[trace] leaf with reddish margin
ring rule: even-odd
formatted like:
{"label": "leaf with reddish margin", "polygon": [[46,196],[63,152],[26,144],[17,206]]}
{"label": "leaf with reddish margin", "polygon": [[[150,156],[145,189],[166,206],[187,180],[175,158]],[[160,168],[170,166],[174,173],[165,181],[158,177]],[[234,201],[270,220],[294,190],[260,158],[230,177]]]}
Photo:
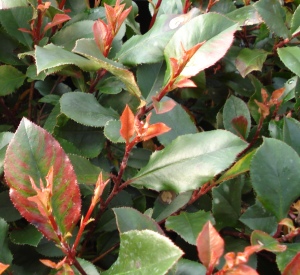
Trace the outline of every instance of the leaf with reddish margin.
{"label": "leaf with reddish margin", "polygon": [[204,226],[202,230],[199,234],[196,241],[198,256],[200,260],[207,269],[207,270],[212,272],[214,268],[214,266],[218,263],[219,259],[223,254],[224,250],[224,241],[220,236],[216,229],[213,226],[209,220]]}
{"label": "leaf with reddish margin", "polygon": [[126,103],[126,106],[120,118],[121,122],[121,125],[120,134],[126,141],[126,143],[129,143],[130,139],[133,135],[135,131],[134,124],[134,115],[129,106]]}
{"label": "leaf with reddish margin", "polygon": [[300,274],[300,252],[296,254],[296,255],[290,262],[286,267],[283,272],[282,275],[296,275]]}
{"label": "leaf with reddish margin", "polygon": [[81,203],[80,191],[77,182],[76,175],[69,159],[59,144],[50,134],[40,127],[34,124],[25,118],[23,118],[7,149],[5,158],[4,169],[6,181],[10,188],[10,197],[14,205],[23,217],[38,228],[47,238],[58,241],[57,235],[50,223],[48,217],[43,216],[40,212],[35,202],[27,199],[36,195],[36,191],[33,188],[30,180],[30,176],[38,186],[41,180],[46,183],[45,179],[51,167],[53,167],[53,194],[51,198],[51,202],[52,214],[57,224],[59,232],[64,236],[73,229],[80,217]]}
{"label": "leaf with reddish margin", "polygon": [[71,19],[71,17],[65,14],[55,14],[55,16],[53,18],[52,22],[48,23],[44,28],[44,32],[45,32],[49,29],[53,27],[63,23]]}

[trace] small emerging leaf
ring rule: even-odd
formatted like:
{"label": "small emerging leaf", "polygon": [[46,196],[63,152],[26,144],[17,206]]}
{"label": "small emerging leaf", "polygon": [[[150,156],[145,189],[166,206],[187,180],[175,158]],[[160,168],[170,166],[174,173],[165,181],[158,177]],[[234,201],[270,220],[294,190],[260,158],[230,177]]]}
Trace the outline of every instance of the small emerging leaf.
{"label": "small emerging leaf", "polygon": [[126,106],[120,118],[121,122],[121,127],[120,132],[121,136],[125,139],[127,144],[128,144],[131,138],[134,134],[135,130],[134,125],[134,119],[135,121],[134,115],[129,106],[126,103]]}
{"label": "small emerging leaf", "polygon": [[53,27],[63,23],[71,19],[71,17],[65,14],[61,14],[57,13],[57,15],[56,13],[52,21],[52,22],[49,23],[45,26],[44,31],[45,32],[49,29]]}

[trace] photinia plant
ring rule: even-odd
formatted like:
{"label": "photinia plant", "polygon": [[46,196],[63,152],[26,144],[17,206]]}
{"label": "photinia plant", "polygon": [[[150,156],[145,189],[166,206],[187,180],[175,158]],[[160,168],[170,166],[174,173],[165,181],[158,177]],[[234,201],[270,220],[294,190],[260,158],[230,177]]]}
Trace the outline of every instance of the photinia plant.
{"label": "photinia plant", "polygon": [[146,274],[162,275],[195,274],[211,275],[248,274],[299,274],[300,197],[299,180],[300,176],[299,67],[300,1],[258,0],[217,1],[165,0],[140,1],[124,0],[51,0],[0,0],[0,180],[0,274],[86,274],[91,275]]}

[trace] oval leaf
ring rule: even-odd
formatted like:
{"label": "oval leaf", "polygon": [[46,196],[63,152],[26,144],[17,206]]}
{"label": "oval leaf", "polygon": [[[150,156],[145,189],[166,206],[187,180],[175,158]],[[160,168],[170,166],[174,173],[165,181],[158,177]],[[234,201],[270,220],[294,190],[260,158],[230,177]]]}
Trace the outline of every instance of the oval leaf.
{"label": "oval leaf", "polygon": [[281,60],[287,68],[291,70],[291,71],[299,76],[300,76],[300,48],[296,46],[292,47],[278,48],[278,54]]}
{"label": "oval leaf", "polygon": [[220,236],[219,234],[213,226],[209,220],[204,226],[202,230],[198,236],[196,242],[198,254],[199,259],[208,270],[212,271],[214,267],[218,262],[220,257],[223,255],[224,249],[224,241]]}
{"label": "oval leaf", "polygon": [[285,218],[293,201],[300,196],[299,184],[300,172],[299,168],[300,166],[300,159],[296,152],[288,145],[281,141],[269,138],[266,138],[261,146],[253,157],[250,168],[250,172],[252,180],[252,184],[258,199],[266,209],[274,215],[277,219],[279,221]]}
{"label": "oval leaf", "polygon": [[238,153],[242,151],[248,144],[231,133],[223,130],[214,130],[216,131],[204,132],[182,136],[177,138],[162,150],[154,153],[151,157],[147,165],[132,179],[132,183],[143,186],[147,188],[159,191],[166,190],[174,191],[178,193],[190,190],[194,190],[198,188],[231,165],[234,161]]}
{"label": "oval leaf", "polygon": [[18,88],[22,85],[26,77],[24,74],[12,66],[8,65],[2,65],[4,66],[0,66],[0,88],[1,86],[0,92],[0,96],[3,96],[8,95],[12,93]]}
{"label": "oval leaf", "polygon": [[108,271],[101,273],[103,275],[116,275],[120,274],[143,275],[158,275],[165,274],[178,260],[184,253],[167,238],[155,232],[148,230],[136,231],[138,230],[133,230],[120,234],[121,242],[119,256],[117,260]]}
{"label": "oval leaf", "polygon": [[281,245],[276,239],[272,237],[268,234],[262,231],[256,230],[254,230],[251,235],[251,245],[258,245],[256,244],[262,245],[262,249],[272,252],[282,252],[286,250],[286,245]]}
{"label": "oval leaf", "polygon": [[81,202],[80,193],[75,173],[69,159],[59,144],[48,132],[24,118],[21,122],[11,142],[8,147],[6,154],[4,168],[6,181],[10,188],[10,197],[15,206],[24,218],[34,225],[48,238],[57,241],[56,232],[50,224],[48,217],[43,216],[39,210],[35,202],[27,199],[37,194],[32,187],[29,177],[31,177],[38,187],[41,179],[45,183],[45,179],[51,167],[53,167],[53,180],[51,204],[52,212],[59,229],[63,236],[67,233],[71,231],[78,221],[80,217]]}

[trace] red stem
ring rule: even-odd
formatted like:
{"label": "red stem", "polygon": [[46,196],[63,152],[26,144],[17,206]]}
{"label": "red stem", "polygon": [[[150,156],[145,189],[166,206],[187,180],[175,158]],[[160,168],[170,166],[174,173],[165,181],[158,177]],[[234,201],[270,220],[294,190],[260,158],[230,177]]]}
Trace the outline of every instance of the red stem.
{"label": "red stem", "polygon": [[151,29],[154,24],[155,23],[159,8],[162,2],[162,0],[158,0],[158,1],[154,10],[154,13],[149,26],[149,29]]}
{"label": "red stem", "polygon": [[192,4],[190,0],[185,0],[184,9],[183,7],[183,12],[185,15],[188,11],[191,5]]}
{"label": "red stem", "polygon": [[61,0],[61,2],[59,4],[59,9],[61,9],[62,10],[65,4],[66,0]]}

